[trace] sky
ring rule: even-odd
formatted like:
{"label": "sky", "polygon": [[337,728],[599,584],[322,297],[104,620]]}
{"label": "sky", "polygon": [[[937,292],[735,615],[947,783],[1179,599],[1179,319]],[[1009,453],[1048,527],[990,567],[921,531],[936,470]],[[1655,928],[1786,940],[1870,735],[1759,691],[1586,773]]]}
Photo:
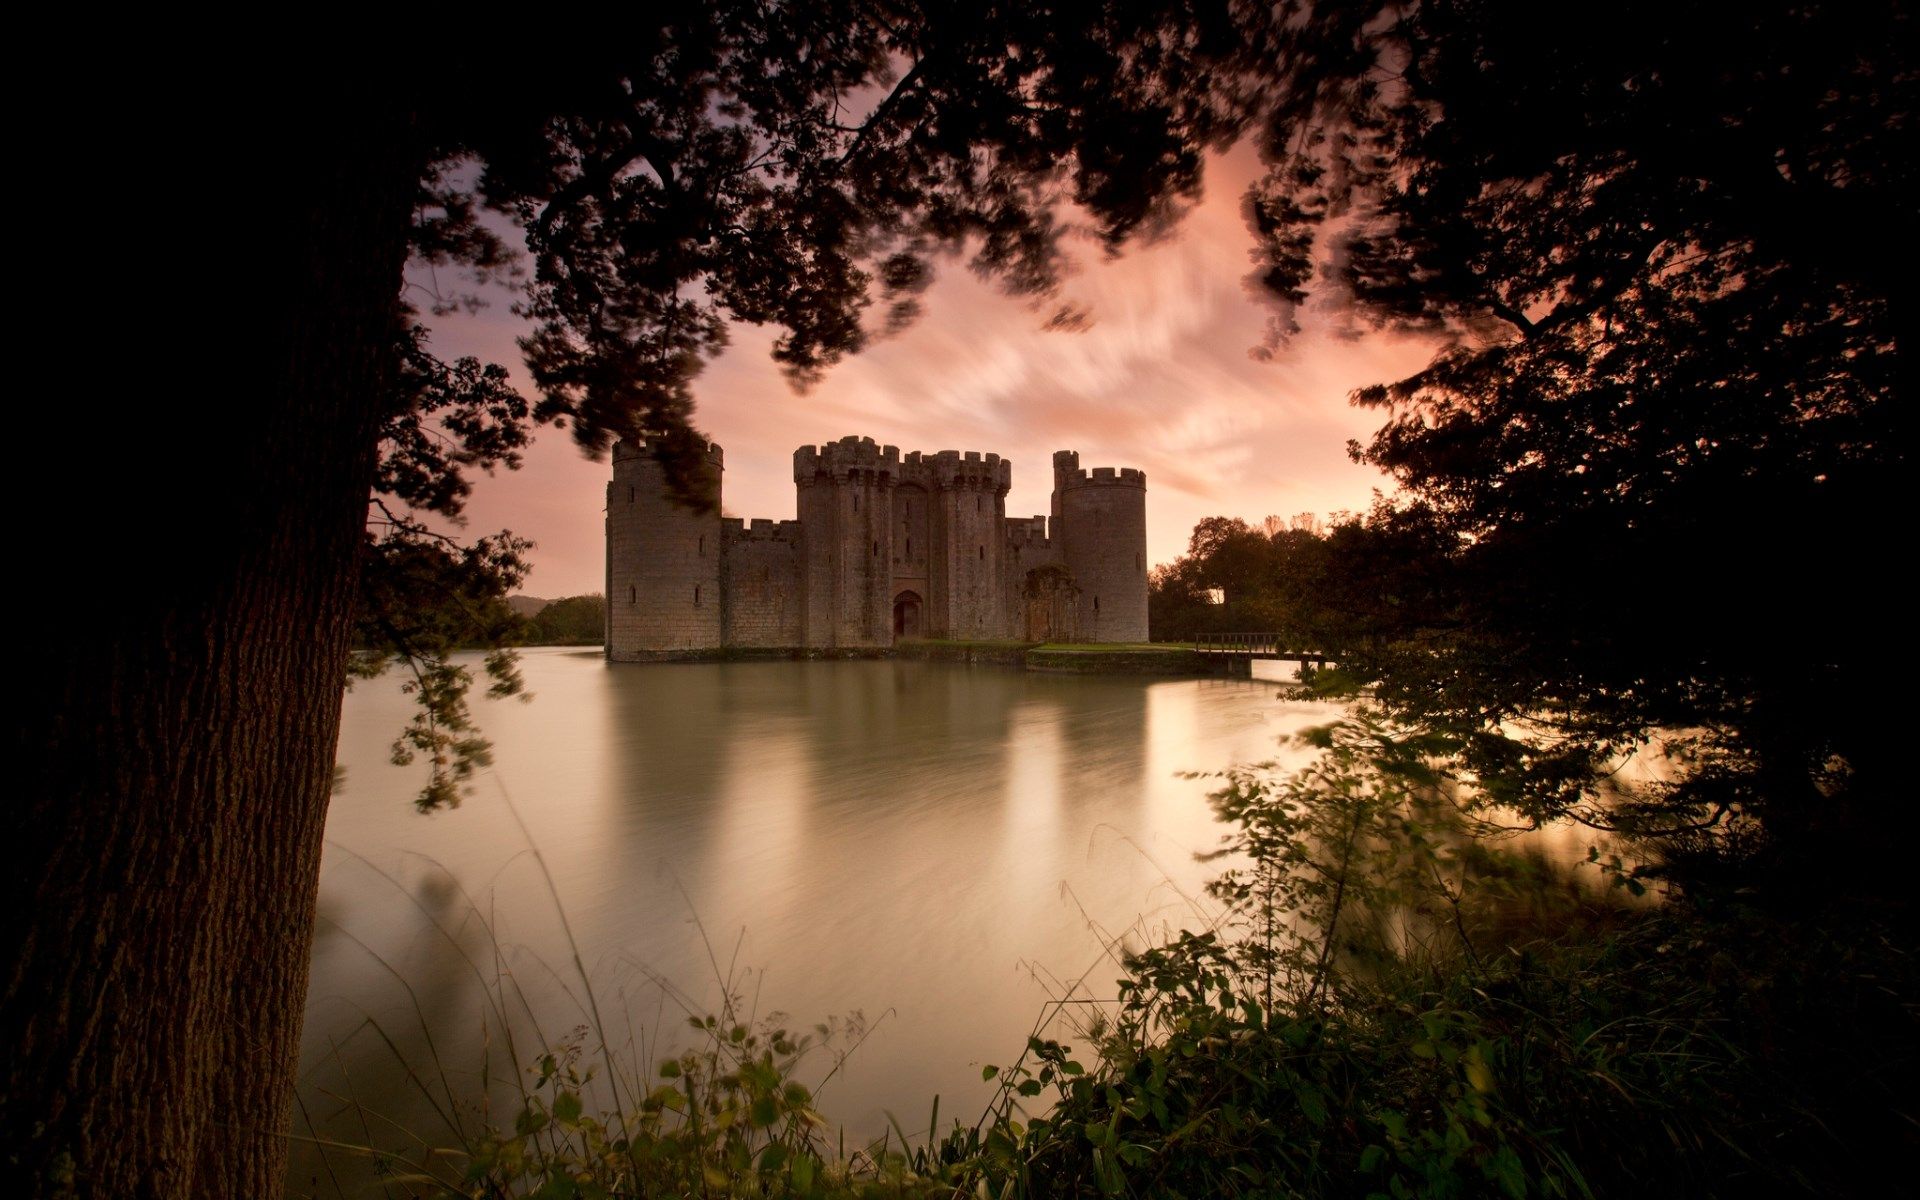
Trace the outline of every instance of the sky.
{"label": "sky", "polygon": [[[1347,457],[1348,440],[1368,438],[1382,414],[1349,405],[1352,389],[1409,375],[1433,357],[1431,343],[1351,330],[1336,306],[1311,302],[1296,316],[1301,330],[1267,362],[1254,358],[1274,310],[1246,290],[1253,241],[1239,214],[1239,197],[1259,165],[1245,149],[1209,161],[1203,200],[1169,236],[1111,259],[1087,242],[1061,295],[1042,310],[1002,294],[955,262],[943,263],[915,324],[843,362],[805,393],[796,393],[767,354],[778,330],[736,325],[729,348],[695,382],[696,424],[724,449],[723,509],[728,516],[782,520],[796,515],[790,458],[797,447],[860,434],[902,450],[996,452],[1014,464],[1008,516],[1048,513],[1051,453],[1077,449],[1082,467],[1137,467],[1147,472],[1148,562],[1162,564],[1184,553],[1192,526],[1207,516],[1265,517],[1364,509],[1391,481]],[[469,535],[508,529],[535,542],[524,593],[550,598],[603,590],[603,506],[610,466],[584,457],[566,431],[540,428],[520,470],[477,479],[468,510]],[[432,318],[434,352],[446,359],[470,354],[509,366],[522,393],[533,394],[513,340],[527,329],[503,298],[476,314]],[[1045,329],[1046,317],[1064,302],[1088,311],[1090,324],[1073,333]]]}

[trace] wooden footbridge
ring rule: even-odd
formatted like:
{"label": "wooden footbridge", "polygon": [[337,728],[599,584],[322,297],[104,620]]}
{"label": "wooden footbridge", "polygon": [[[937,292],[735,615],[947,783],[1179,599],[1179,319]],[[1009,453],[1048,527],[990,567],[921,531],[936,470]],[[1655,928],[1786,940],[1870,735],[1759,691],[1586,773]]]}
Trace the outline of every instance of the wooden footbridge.
{"label": "wooden footbridge", "polygon": [[1304,668],[1324,669],[1336,657],[1330,652],[1289,648],[1279,633],[1259,632],[1198,634],[1195,644],[1196,653],[1249,664],[1254,660],[1275,660],[1296,662]]}

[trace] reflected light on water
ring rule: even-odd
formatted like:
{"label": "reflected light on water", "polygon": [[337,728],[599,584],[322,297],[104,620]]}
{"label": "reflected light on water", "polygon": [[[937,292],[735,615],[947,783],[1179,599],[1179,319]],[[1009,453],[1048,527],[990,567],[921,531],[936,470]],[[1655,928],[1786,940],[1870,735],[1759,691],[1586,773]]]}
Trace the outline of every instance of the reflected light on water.
{"label": "reflected light on water", "polygon": [[[1053,676],[1002,668],[899,662],[604,665],[594,651],[530,650],[523,663],[533,702],[481,701],[476,711],[497,763],[458,809],[421,817],[410,806],[422,775],[386,761],[410,703],[391,680],[360,685],[347,699],[340,752],[348,784],[332,807],[302,1071],[314,1125],[359,1141],[352,1107],[332,1098],[350,1089],[364,1104],[426,1128],[437,1122],[366,1021],[371,1017],[408,1054],[437,1057],[456,1088],[478,1085],[482,1026],[494,1040],[496,1078],[503,1067],[491,988],[504,985],[525,1039],[519,993],[549,1039],[585,1023],[569,945],[541,861],[602,1006],[626,1008],[651,1052],[668,1050],[683,1017],[654,985],[663,978],[706,1012],[728,973],[758,1014],[785,1011],[801,1026],[860,1009],[875,1030],[821,1096],[821,1107],[855,1136],[879,1132],[890,1109],[912,1127],[938,1092],[944,1113],[974,1113],[989,1094],[978,1067],[1016,1056],[1056,981],[1086,977],[1088,995],[1110,996],[1117,969],[1101,952],[1108,936],[1195,923],[1191,900],[1214,868],[1193,861],[1220,838],[1205,795],[1218,781],[1176,776],[1281,756],[1281,736],[1337,715],[1331,706],[1279,703],[1270,681]],[[305,1191],[318,1170],[297,1152],[293,1185]]]}

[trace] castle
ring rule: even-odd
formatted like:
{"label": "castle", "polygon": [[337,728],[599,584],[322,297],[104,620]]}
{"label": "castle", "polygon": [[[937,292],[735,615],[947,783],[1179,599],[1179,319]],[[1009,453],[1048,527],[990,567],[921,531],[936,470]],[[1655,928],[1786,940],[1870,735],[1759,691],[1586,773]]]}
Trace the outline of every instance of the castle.
{"label": "castle", "polygon": [[914,638],[1143,643],[1148,635],[1144,473],[1131,469],[1081,469],[1075,451],[1055,453],[1051,517],[1009,518],[1004,514],[1012,464],[996,454],[910,453],[852,436],[820,446],[803,446],[793,454],[798,520],[722,518],[717,502],[724,453],[716,443],[704,451],[715,491],[713,510],[703,513],[673,503],[661,465],[647,444],[630,440],[615,445],[607,504],[607,658],[618,662],[678,657],[724,648],[873,649]]}

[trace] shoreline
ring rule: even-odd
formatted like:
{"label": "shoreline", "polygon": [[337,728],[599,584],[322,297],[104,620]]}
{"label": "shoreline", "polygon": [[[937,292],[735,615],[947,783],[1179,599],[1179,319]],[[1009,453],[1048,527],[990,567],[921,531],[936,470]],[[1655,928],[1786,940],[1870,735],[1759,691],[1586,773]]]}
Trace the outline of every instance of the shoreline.
{"label": "shoreline", "polygon": [[1183,644],[1071,644],[988,641],[915,640],[884,647],[819,648],[797,647],[726,647],[706,649],[633,652],[607,660],[612,663],[904,660],[1006,666],[1037,672],[1061,674],[1120,674],[1166,676],[1251,676],[1248,659],[1203,655]]}

